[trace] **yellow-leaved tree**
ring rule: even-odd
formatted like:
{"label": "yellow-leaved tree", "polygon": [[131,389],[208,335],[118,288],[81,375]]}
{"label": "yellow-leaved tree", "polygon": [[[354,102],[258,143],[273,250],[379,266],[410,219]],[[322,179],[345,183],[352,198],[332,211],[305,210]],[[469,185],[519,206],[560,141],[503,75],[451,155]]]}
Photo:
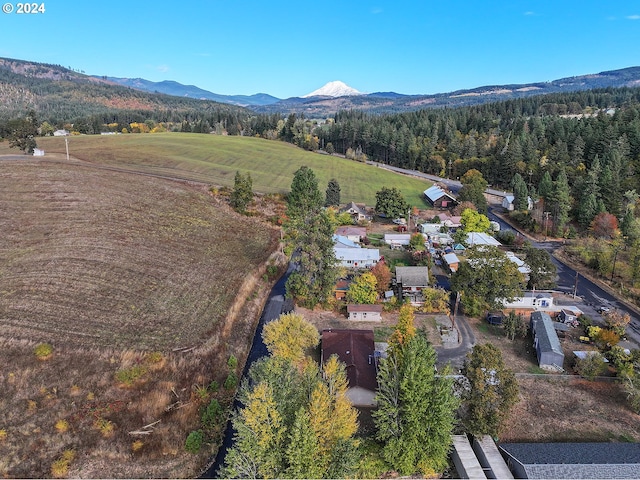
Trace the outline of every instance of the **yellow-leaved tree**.
{"label": "yellow-leaved tree", "polygon": [[319,335],[317,330],[312,324],[305,320],[303,316],[292,312],[292,313],[283,314],[276,320],[266,324],[264,327],[262,336],[265,344],[268,350],[272,356],[291,361],[295,365],[302,366],[306,360],[306,353],[307,349],[315,348],[319,342]]}
{"label": "yellow-leaved tree", "polygon": [[389,345],[391,348],[401,346],[410,340],[417,333],[414,324],[415,315],[414,314],[414,307],[408,303],[404,303],[400,309],[398,321],[396,326],[389,340]]}

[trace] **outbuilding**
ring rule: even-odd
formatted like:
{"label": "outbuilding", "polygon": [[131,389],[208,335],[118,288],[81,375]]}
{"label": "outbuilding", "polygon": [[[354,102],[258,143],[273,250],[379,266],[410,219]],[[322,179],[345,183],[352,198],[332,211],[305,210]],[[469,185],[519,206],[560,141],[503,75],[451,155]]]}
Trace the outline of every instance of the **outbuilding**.
{"label": "outbuilding", "polygon": [[376,304],[347,304],[347,315],[349,320],[356,321],[381,321],[382,305]]}

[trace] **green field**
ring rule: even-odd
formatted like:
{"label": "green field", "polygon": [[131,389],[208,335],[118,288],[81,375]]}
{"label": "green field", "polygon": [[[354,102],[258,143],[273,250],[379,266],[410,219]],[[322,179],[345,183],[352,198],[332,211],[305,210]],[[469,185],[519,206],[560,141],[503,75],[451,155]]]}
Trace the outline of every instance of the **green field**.
{"label": "green field", "polygon": [[[225,136],[179,133],[133,134],[105,136],[74,136],[68,138],[70,155],[91,162],[196,180],[223,186],[233,186],[235,171],[249,172],[253,179],[254,191],[262,193],[284,193],[288,191],[295,171],[304,164],[317,174],[320,190],[324,192],[329,179],[336,178],[340,184],[342,202],[352,201],[375,205],[375,193],[383,187],[397,187],[411,205],[424,206],[422,193],[431,183],[417,178],[401,175],[382,169],[342,158],[304,151],[287,143],[248,137]],[[38,145],[48,153],[65,153],[64,139],[58,137],[38,138]],[[6,153],[5,143],[2,150]]]}

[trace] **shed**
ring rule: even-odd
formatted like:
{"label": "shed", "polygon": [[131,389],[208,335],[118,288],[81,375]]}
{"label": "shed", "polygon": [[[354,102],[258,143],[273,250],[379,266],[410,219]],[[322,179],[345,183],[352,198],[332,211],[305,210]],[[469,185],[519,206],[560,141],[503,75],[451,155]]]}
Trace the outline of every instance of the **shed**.
{"label": "shed", "polygon": [[602,479],[606,478],[629,479],[637,479],[640,471],[640,445],[636,443],[614,442],[604,443],[504,443],[499,445],[499,449],[516,478],[545,479]]}
{"label": "shed", "polygon": [[556,369],[561,368],[564,362],[564,354],[557,334],[554,327],[551,317],[545,312],[536,311],[531,314],[530,319],[530,325],[534,340],[534,347],[536,350],[538,362],[540,367],[552,368]]}
{"label": "shed", "polygon": [[566,323],[572,323],[576,321],[577,321],[578,315],[575,311],[566,308],[562,308],[558,314],[558,317],[561,322]]}
{"label": "shed", "polygon": [[45,151],[42,149],[38,148],[34,148],[33,155],[34,156],[43,156],[45,155]]}
{"label": "shed", "polygon": [[328,329],[322,332],[322,343],[321,360],[323,365],[331,355],[336,355],[345,364],[349,387],[347,391],[347,396],[353,405],[370,407],[375,406],[376,375],[374,334],[373,330]]}
{"label": "shed", "polygon": [[458,268],[460,263],[459,259],[455,253],[447,253],[447,254],[443,256],[443,259],[448,266],[451,272],[456,272]]}
{"label": "shed", "polygon": [[356,321],[381,321],[382,305],[376,304],[347,304],[347,316],[349,320]]}

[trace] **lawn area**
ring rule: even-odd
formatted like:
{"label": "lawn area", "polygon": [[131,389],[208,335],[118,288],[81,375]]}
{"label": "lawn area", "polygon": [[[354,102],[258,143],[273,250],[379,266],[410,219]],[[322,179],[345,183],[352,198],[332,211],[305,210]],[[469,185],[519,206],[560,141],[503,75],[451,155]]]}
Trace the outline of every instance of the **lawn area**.
{"label": "lawn area", "polygon": [[[68,137],[70,155],[83,160],[101,164],[200,181],[222,186],[233,186],[235,171],[251,173],[254,191],[262,193],[284,193],[288,191],[295,171],[304,164],[317,174],[320,189],[323,193],[329,180],[336,177],[341,187],[341,198],[343,202],[353,201],[375,206],[375,193],[383,187],[396,187],[402,192],[409,203],[423,209],[426,205],[421,193],[432,184],[424,180],[395,173],[376,167],[338,157],[304,151],[287,143],[250,137],[225,136],[183,133],[161,133],[157,134],[132,134],[101,136],[78,136]],[[38,145],[48,153],[65,153],[65,138],[57,137],[38,138]],[[10,150],[5,142],[0,147],[0,154],[19,153],[16,149]]]}

